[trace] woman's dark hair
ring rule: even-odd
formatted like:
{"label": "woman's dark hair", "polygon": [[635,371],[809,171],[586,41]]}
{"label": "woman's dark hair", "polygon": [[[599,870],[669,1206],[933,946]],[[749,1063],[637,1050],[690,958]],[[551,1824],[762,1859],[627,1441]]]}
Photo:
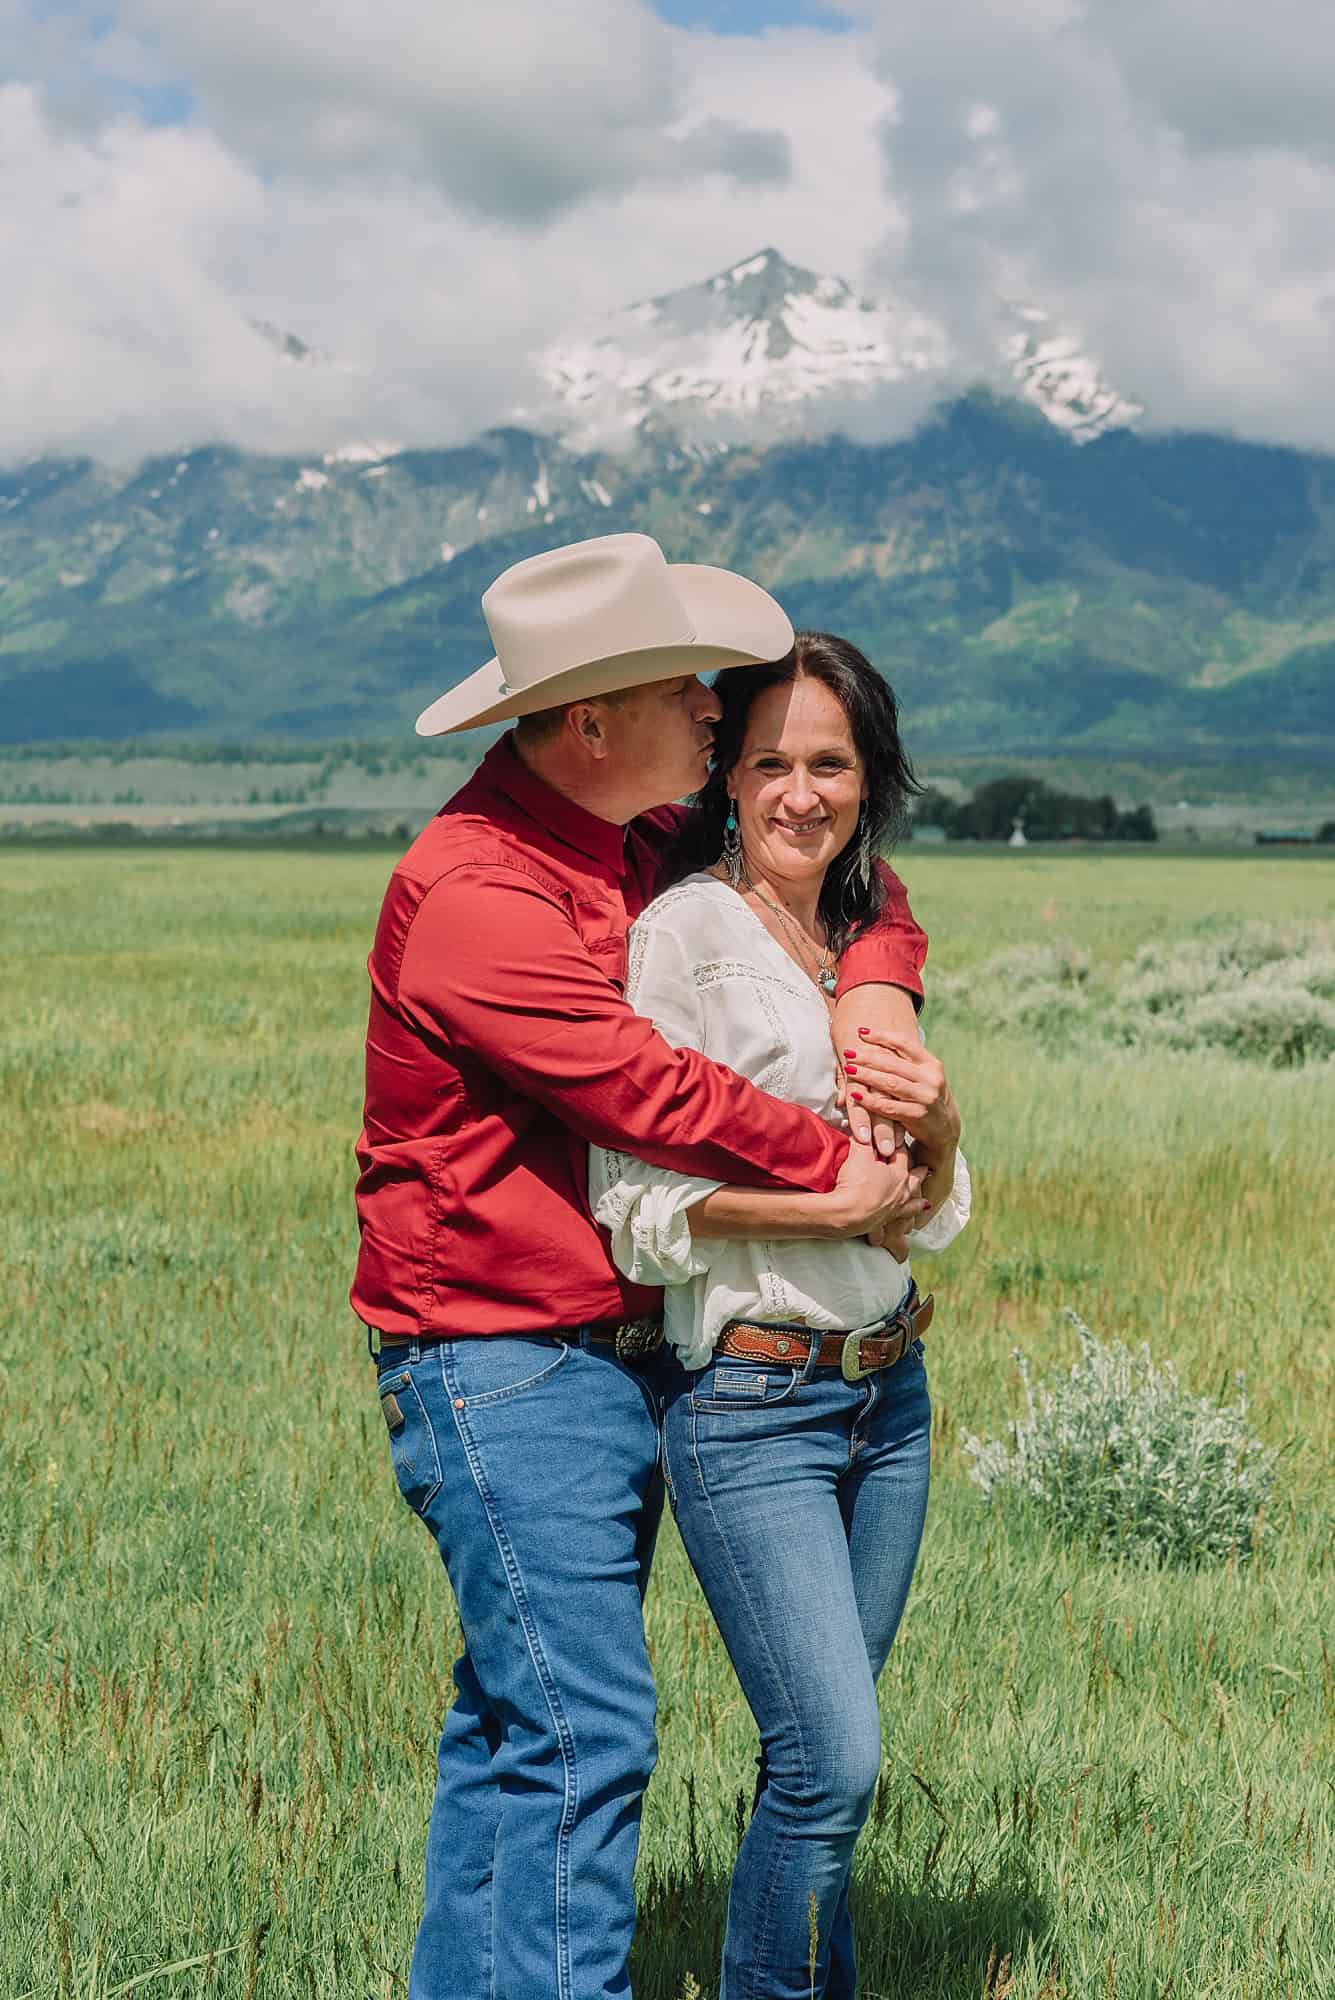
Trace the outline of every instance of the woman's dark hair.
{"label": "woman's dark hair", "polygon": [[731,803],[725,784],[741,754],[753,705],[768,689],[804,678],[817,679],[835,695],[847,715],[854,744],[863,763],[867,793],[857,830],[828,867],[817,908],[836,954],[881,912],[886,894],[879,870],[873,867],[869,886],[862,886],[858,865],[862,828],[867,825],[873,857],[903,831],[909,798],[921,790],[899,736],[898,704],[889,685],[859,650],[848,641],[823,631],[798,631],[793,650],[780,661],[720,672],[713,687],[723,711],[717,725],[709,780],[692,802],[695,807],[670,855],[670,869],[673,880],[718,862]]}

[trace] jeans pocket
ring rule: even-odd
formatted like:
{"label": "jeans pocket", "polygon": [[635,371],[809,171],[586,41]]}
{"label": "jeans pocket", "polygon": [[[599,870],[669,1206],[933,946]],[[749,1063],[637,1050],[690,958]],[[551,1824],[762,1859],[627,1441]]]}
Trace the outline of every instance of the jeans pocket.
{"label": "jeans pocket", "polygon": [[792,1401],[796,1395],[800,1379],[800,1370],[779,1365],[719,1361],[707,1365],[691,1392],[691,1406],[696,1413],[738,1415]]}
{"label": "jeans pocket", "polygon": [[441,1463],[435,1432],[412,1371],[406,1367],[380,1372],[377,1389],[389,1436],[391,1458],[397,1483],[404,1499],[414,1512],[423,1513],[439,1490],[442,1480]]}
{"label": "jeans pocket", "polygon": [[446,1378],[451,1394],[462,1398],[470,1410],[524,1394],[547,1382],[569,1361],[573,1348],[541,1336],[491,1336],[452,1341],[445,1359]]}

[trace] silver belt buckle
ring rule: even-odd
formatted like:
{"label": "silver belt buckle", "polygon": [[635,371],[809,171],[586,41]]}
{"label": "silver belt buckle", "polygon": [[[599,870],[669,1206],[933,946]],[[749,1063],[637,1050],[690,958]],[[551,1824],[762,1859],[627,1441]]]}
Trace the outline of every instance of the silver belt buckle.
{"label": "silver belt buckle", "polygon": [[841,1352],[841,1373],[847,1382],[856,1383],[875,1370],[861,1365],[860,1345],[863,1338],[892,1339],[897,1332],[901,1338],[901,1350],[894,1363],[878,1365],[896,1365],[908,1351],[914,1337],[914,1321],[912,1311],[906,1306],[901,1306],[894,1314],[880,1324],[849,1333],[845,1338]]}
{"label": "silver belt buckle", "polygon": [[616,1330],[614,1341],[614,1353],[617,1360],[628,1366],[656,1352],[663,1342],[663,1331],[661,1323],[651,1318],[641,1318],[620,1324]]}
{"label": "silver belt buckle", "polygon": [[844,1339],[841,1351],[841,1373],[846,1382],[855,1383],[863,1379],[871,1370],[862,1368],[860,1350],[863,1332],[851,1332]]}

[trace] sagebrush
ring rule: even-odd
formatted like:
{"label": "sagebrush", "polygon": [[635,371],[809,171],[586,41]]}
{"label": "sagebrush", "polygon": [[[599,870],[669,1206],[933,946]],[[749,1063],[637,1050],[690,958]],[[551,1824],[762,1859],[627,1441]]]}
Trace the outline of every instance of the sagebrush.
{"label": "sagebrush", "polygon": [[1225,1402],[1193,1394],[1183,1386],[1172,1361],[1155,1361],[1146,1344],[1101,1343],[1073,1311],[1066,1310],[1080,1341],[1080,1358],[1068,1372],[1035,1386],[1029,1359],[1016,1349],[1026,1412],[1009,1425],[1010,1443],[963,1435],[973,1477],[988,1497],[1018,1496],[1037,1505],[1059,1533],[1086,1542],[1099,1554],[1144,1554],[1162,1562],[1197,1563],[1251,1555],[1259,1521],[1274,1484],[1279,1453],[1251,1433],[1244,1383],[1238,1375],[1234,1400]]}
{"label": "sagebrush", "polygon": [[1048,1048],[1083,1047],[1102,1040],[1133,1049],[1212,1050],[1279,1069],[1335,1059],[1335,934],[1327,923],[1279,925],[1254,922],[1222,927],[1206,936],[1145,944],[1110,974],[1094,978],[1089,953],[1064,940],[1048,939],[1007,947],[970,973],[941,979],[933,986],[933,1003],[948,1015],[957,1012],[987,1028],[1022,1031]]}

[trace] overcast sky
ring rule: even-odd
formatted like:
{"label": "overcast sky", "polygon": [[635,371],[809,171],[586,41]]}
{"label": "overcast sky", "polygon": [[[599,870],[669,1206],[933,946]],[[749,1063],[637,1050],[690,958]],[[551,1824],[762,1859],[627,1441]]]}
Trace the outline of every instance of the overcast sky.
{"label": "overcast sky", "polygon": [[[1335,449],[1335,8],[1318,0],[934,0],[931,8],[872,0],[546,0],[0,0],[0,456],[79,448],[122,457],[219,438],[276,450],[366,436],[438,443],[462,437],[521,397],[524,357],[575,319],[699,278],[763,245],[933,313],[968,366],[990,352],[989,318],[998,300],[1038,303],[1087,340],[1117,387],[1147,404],[1152,420]],[[332,358],[323,368],[285,367],[253,327],[258,319],[289,329]]]}

